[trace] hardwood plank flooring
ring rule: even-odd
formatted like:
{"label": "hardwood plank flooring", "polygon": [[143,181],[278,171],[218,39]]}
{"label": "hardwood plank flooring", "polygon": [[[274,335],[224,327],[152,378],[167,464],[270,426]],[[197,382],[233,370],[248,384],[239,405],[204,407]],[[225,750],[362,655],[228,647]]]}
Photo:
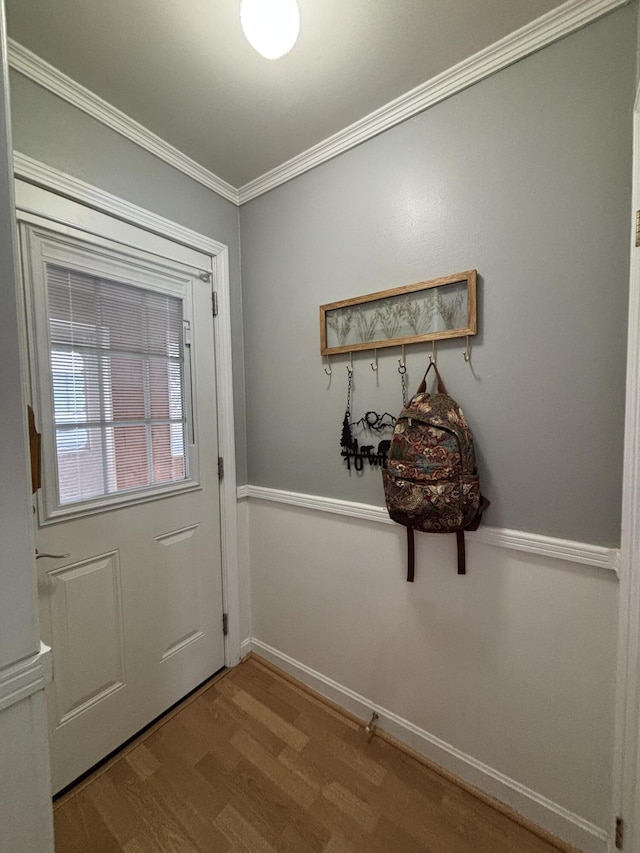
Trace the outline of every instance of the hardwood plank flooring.
{"label": "hardwood plank flooring", "polygon": [[61,797],[54,805],[56,853],[552,853],[570,848],[533,829],[378,735],[369,743],[361,724],[253,656],[200,690],[87,779]]}

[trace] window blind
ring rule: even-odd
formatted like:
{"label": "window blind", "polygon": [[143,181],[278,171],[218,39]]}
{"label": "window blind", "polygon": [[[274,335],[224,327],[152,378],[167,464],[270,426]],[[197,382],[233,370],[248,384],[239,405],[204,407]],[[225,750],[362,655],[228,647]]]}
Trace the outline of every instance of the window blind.
{"label": "window blind", "polygon": [[151,487],[187,478],[185,444],[186,426],[184,380],[183,305],[178,297],[48,264],[46,270],[50,340],[50,359],[59,498],[60,505],[80,502],[119,492]]}

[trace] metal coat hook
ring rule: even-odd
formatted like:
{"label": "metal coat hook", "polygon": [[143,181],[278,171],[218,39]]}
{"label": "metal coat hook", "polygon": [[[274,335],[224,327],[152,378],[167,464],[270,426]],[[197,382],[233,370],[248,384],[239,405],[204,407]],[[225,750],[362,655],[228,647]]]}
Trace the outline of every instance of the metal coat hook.
{"label": "metal coat hook", "polygon": [[469,340],[469,336],[467,334],[466,339],[466,346],[464,352],[463,350],[463,355],[465,362],[469,362],[471,358],[471,352]]}
{"label": "metal coat hook", "polygon": [[349,352],[349,363],[347,366],[347,370],[350,376],[352,375],[354,371],[353,364],[352,352]]}
{"label": "metal coat hook", "polygon": [[402,373],[406,373],[405,352],[405,347],[403,344],[401,347],[401,356],[398,360],[399,367],[398,368],[398,372]]}
{"label": "metal coat hook", "polygon": [[436,364],[437,362],[437,354],[435,340],[432,340],[432,351],[430,355],[429,356],[430,363]]}
{"label": "metal coat hook", "polygon": [[326,375],[331,376],[332,374],[332,370],[331,366],[330,357],[331,356],[327,355],[327,367],[323,368]]}
{"label": "metal coat hook", "polygon": [[374,349],[374,361],[370,362],[370,366],[375,373],[378,369],[378,362],[377,349]]}

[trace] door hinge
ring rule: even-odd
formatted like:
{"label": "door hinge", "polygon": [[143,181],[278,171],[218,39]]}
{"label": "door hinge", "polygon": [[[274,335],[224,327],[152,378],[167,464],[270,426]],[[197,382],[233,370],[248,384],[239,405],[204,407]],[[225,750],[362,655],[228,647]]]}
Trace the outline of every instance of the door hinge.
{"label": "door hinge", "polygon": [[640,209],[636,213],[636,227],[635,246],[640,248]]}
{"label": "door hinge", "polygon": [[615,845],[616,849],[622,849],[624,842],[624,821],[621,816],[616,817],[615,834]]}
{"label": "door hinge", "polygon": [[224,476],[224,461],[222,457],[218,457],[218,476],[219,480],[222,480]]}
{"label": "door hinge", "polygon": [[223,612],[222,616],[223,632],[223,636],[227,636],[228,634],[228,614]]}
{"label": "door hinge", "polygon": [[212,295],[212,313],[215,318],[218,314],[218,303],[217,292],[213,290]]}

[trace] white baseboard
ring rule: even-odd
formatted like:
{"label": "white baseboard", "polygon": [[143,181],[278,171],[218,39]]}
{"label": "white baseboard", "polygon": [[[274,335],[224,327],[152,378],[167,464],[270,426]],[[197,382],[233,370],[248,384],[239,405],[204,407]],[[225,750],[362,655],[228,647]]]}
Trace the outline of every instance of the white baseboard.
{"label": "white baseboard", "polygon": [[444,769],[504,804],[551,834],[587,853],[610,853],[613,849],[606,830],[593,824],[442,740],[322,674],[255,638],[246,638],[241,645],[242,656],[252,651],[343,708],[364,720],[368,720],[374,711],[379,715],[378,727]]}
{"label": "white baseboard", "polygon": [[241,642],[240,649],[240,655],[241,659],[245,657],[252,649],[252,642],[251,638],[246,638]]}

